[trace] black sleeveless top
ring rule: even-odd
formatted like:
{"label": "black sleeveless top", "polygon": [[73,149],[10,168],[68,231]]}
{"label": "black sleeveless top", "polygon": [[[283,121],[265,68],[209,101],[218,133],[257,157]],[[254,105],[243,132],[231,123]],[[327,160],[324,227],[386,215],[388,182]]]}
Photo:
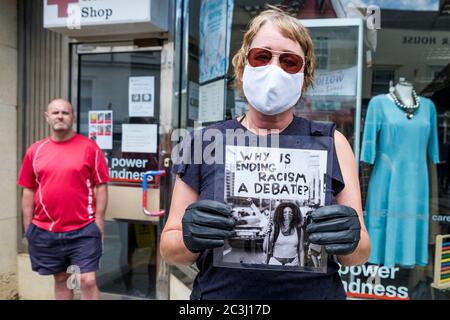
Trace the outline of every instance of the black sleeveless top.
{"label": "black sleeveless top", "polygon": [[[346,295],[338,271],[338,265],[329,257],[328,262],[327,273],[311,273],[228,268],[213,267],[213,250],[207,250],[201,253],[196,263],[199,270],[193,285],[191,299],[242,299],[253,300],[324,299],[345,299]],[[172,172],[179,175],[182,180],[199,193],[199,198],[215,200],[214,192],[217,166],[205,164],[188,164],[182,163],[174,165]],[[334,137],[335,123],[321,123],[294,116],[293,120],[287,128],[280,133],[284,135],[317,136]],[[335,196],[345,187],[335,150],[334,143],[329,153],[329,159],[332,163],[330,172],[327,176],[326,205],[336,204]],[[216,129],[223,133],[228,129],[239,129],[248,130],[234,119],[212,125],[204,129]],[[190,144],[194,143],[192,138]]]}

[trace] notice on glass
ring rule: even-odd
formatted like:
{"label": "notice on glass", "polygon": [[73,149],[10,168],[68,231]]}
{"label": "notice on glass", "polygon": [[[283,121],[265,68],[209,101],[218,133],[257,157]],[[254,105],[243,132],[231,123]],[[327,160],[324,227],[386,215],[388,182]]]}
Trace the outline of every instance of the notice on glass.
{"label": "notice on glass", "polygon": [[200,63],[200,74],[199,79],[201,84],[202,83],[225,75],[228,69],[232,19],[234,0],[229,0],[225,1],[221,0],[201,0],[200,17],[199,57]]}
{"label": "notice on glass", "polygon": [[308,94],[312,96],[356,96],[357,78],[357,66],[350,68],[330,71],[326,70],[325,71],[317,70],[315,74],[315,82],[314,87],[312,87],[308,90]]}
{"label": "notice on glass", "polygon": [[225,101],[224,93],[225,89],[225,81],[226,80],[222,79],[205,85],[200,85],[199,96],[199,105],[198,120],[201,122],[210,122],[223,120],[224,117]]}
{"label": "notice on glass", "polygon": [[113,114],[112,111],[89,111],[89,129],[88,134],[89,138],[95,141],[101,149],[106,150],[112,149],[112,143],[113,117],[112,119]]}
{"label": "notice on glass", "polygon": [[129,117],[154,117],[154,92],[155,80],[153,76],[147,77],[129,77]]}
{"label": "notice on glass", "polygon": [[157,153],[157,137],[158,139],[157,124],[122,124],[122,152],[139,153]]}

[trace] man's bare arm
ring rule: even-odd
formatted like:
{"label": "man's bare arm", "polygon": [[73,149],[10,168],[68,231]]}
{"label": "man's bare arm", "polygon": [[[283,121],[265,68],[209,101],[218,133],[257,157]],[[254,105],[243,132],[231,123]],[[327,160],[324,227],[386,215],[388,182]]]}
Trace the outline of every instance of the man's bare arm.
{"label": "man's bare arm", "polygon": [[30,224],[32,220],[34,214],[35,202],[34,203],[35,195],[35,190],[30,188],[24,188],[23,190],[22,201],[23,223],[24,228],[25,232],[27,231]]}
{"label": "man's bare arm", "polygon": [[102,237],[104,234],[104,227],[105,215],[107,207],[108,199],[108,188],[107,184],[100,184],[96,186],[96,206],[95,221],[97,225],[102,233]]}

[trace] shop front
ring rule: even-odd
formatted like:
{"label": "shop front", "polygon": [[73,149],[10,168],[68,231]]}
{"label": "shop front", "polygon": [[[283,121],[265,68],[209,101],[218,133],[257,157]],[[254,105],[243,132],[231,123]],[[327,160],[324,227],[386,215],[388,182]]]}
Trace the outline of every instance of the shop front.
{"label": "shop front", "polygon": [[[233,85],[233,68],[231,59],[240,46],[248,22],[269,4],[282,6],[308,28],[314,43],[316,62],[315,84],[295,106],[295,115],[318,121],[334,122],[351,144],[358,163],[366,224],[372,241],[372,254],[367,265],[341,268],[340,272],[348,297],[354,299],[450,299],[450,139],[448,102],[450,98],[450,5],[448,1],[428,0],[421,6],[383,1],[358,1],[358,7],[349,0],[261,1],[257,0],[95,1],[90,0],[68,1],[43,0],[39,6],[21,1],[24,19],[57,34],[62,40],[50,38],[48,47],[39,45],[39,31],[31,29],[21,37],[30,47],[22,47],[20,61],[31,87],[21,94],[30,111],[21,117],[22,149],[45,133],[38,111],[54,93],[69,98],[77,110],[77,131],[97,142],[106,157],[112,178],[106,219],[104,252],[98,277],[99,288],[105,298],[160,299],[187,298],[197,271],[196,266],[168,266],[159,255],[159,238],[168,214],[174,177],[170,174],[172,146],[179,141],[172,135],[175,129],[193,129],[242,115],[249,108]],[[410,108],[397,95],[403,87],[413,100]],[[68,90],[57,90],[50,86],[56,75],[60,81],[56,85]],[[31,285],[24,284],[22,292],[30,291]],[[39,65],[41,60],[49,65],[48,70]],[[148,181],[146,190],[142,189],[142,180]],[[42,18],[36,18],[36,10],[41,10]]]}
{"label": "shop front", "polygon": [[[41,123],[42,119],[38,110],[57,95],[70,100],[76,111],[77,116],[76,131],[95,141],[103,151],[110,169],[109,200],[106,215],[104,249],[97,281],[103,299],[169,299],[169,269],[159,255],[159,238],[169,207],[171,184],[169,169],[170,165],[170,136],[172,128],[177,127],[177,112],[173,112],[174,42],[172,26],[174,2],[142,0],[127,3],[123,1],[57,1],[45,0],[38,3],[22,2],[23,34],[22,60],[24,72],[31,75],[23,80],[32,89],[21,92],[26,101],[37,101],[36,105],[29,105],[30,111],[23,116],[24,147],[42,137],[45,132],[36,133],[28,123]],[[27,281],[32,276],[28,266],[29,262],[26,255],[19,267],[20,296],[26,299],[51,298],[51,279],[42,277]],[[52,85],[56,76],[64,81],[65,90],[55,90]],[[41,63],[34,56],[45,56]],[[147,187],[143,190],[142,183],[147,180]],[[61,44],[57,43],[53,38],[62,39]],[[25,246],[20,249],[26,254]]]}

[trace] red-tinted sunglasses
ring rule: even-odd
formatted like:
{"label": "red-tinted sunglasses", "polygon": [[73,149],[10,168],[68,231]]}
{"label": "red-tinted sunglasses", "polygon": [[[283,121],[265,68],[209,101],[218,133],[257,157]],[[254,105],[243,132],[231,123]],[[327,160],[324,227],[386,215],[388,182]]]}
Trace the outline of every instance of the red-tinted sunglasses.
{"label": "red-tinted sunglasses", "polygon": [[280,67],[286,72],[290,74],[294,74],[300,72],[303,66],[304,62],[303,58],[299,55],[294,53],[284,52],[275,51],[263,48],[251,48],[247,54],[247,59],[250,66],[255,67],[259,67],[268,65],[271,61],[274,55],[278,56]]}

